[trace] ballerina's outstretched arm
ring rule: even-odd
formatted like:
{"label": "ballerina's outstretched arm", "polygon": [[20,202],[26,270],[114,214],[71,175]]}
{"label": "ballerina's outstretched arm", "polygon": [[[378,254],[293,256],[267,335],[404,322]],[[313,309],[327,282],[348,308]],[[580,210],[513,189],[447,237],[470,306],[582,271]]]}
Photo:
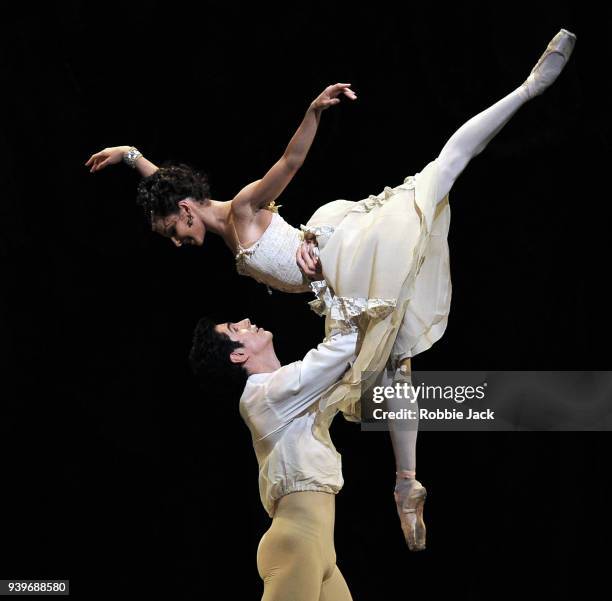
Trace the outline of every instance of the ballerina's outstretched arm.
{"label": "ballerina's outstretched arm", "polygon": [[552,40],[525,82],[519,87],[485,110],[473,117],[459,128],[447,142],[438,156],[439,168],[438,201],[443,199],[471,159],[481,153],[488,144],[526,101],[540,94],[555,81],[567,62],[572,52],[577,37],[563,28]]}
{"label": "ballerina's outstretched arm", "polygon": [[[106,148],[92,155],[84,165],[90,167],[90,173],[96,172],[110,165],[119,163],[124,160],[129,151],[135,147],[127,146],[119,146]],[[146,158],[141,153],[137,153],[133,162],[133,168],[137,170],[140,175],[144,177],[151,175],[157,171],[158,167]]]}

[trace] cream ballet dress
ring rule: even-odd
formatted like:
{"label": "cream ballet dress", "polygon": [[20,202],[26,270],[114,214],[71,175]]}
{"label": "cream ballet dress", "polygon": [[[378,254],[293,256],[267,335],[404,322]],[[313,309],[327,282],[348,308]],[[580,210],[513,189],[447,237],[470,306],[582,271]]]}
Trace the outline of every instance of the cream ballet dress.
{"label": "cream ballet dress", "polygon": [[[270,224],[258,241],[248,248],[240,247],[235,257],[238,272],[283,292],[314,292],[316,298],[308,304],[318,314],[325,317],[326,337],[337,331],[358,331],[357,358],[345,375],[322,395],[318,405],[321,412],[340,410],[349,421],[359,421],[361,416],[360,395],[389,362],[395,367],[402,358],[411,357],[431,347],[443,334],[446,329],[452,293],[448,241],[450,210],[447,193],[442,199],[437,193],[439,167],[437,159],[427,164],[423,170],[394,188],[386,186],[382,192],[359,201],[335,200],[320,207],[306,224],[297,229],[286,223],[273,204],[268,208],[274,211]],[[310,282],[297,266],[295,255],[307,232],[316,237],[324,277],[322,281]]]}

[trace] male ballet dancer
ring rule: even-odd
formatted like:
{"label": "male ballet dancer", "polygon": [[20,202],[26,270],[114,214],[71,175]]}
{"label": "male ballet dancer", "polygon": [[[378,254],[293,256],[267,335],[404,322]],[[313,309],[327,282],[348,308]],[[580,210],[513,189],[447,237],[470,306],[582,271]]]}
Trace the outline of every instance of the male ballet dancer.
{"label": "male ballet dancer", "polygon": [[205,317],[197,325],[190,354],[191,367],[205,387],[212,376],[227,382],[229,377],[245,383],[239,405],[240,413],[250,430],[259,466],[259,487],[262,504],[273,521],[261,540],[257,552],[258,571],[264,583],[264,601],[287,599],[294,601],[351,601],[351,594],[337,565],[333,536],[335,509],[335,496],[343,486],[341,459],[330,438],[328,429],[335,413],[320,414],[317,402],[323,391],[342,377],[350,362],[354,361],[357,333],[337,333],[327,338],[301,360],[282,366],[274,350],[272,333],[256,326],[248,320],[216,324]]}

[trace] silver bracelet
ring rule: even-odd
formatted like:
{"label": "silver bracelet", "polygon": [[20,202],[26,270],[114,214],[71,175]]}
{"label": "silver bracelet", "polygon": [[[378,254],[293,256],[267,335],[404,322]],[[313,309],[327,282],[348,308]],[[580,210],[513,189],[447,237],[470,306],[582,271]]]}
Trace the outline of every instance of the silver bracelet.
{"label": "silver bracelet", "polygon": [[132,146],[123,156],[123,161],[128,165],[133,168],[137,167],[135,164],[137,159],[142,156],[142,153]]}

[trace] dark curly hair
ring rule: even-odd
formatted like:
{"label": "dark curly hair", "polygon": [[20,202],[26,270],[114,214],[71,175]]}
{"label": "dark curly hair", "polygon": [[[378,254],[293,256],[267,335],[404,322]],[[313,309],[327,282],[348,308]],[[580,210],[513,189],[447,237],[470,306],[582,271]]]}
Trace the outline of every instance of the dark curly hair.
{"label": "dark curly hair", "polygon": [[189,355],[190,368],[204,389],[230,389],[236,392],[241,392],[245,385],[249,374],[242,365],[232,363],[229,358],[232,351],[242,346],[240,342],[231,340],[226,334],[221,334],[215,330],[216,323],[208,317],[202,317],[194,330],[192,346]]}
{"label": "dark curly hair", "polygon": [[174,165],[166,162],[153,174],[142,179],[138,185],[136,203],[143,207],[147,220],[152,221],[154,216],[164,217],[178,212],[178,202],[188,197],[206,203],[210,198],[210,191],[207,174],[199,172],[187,164],[182,163]]}

